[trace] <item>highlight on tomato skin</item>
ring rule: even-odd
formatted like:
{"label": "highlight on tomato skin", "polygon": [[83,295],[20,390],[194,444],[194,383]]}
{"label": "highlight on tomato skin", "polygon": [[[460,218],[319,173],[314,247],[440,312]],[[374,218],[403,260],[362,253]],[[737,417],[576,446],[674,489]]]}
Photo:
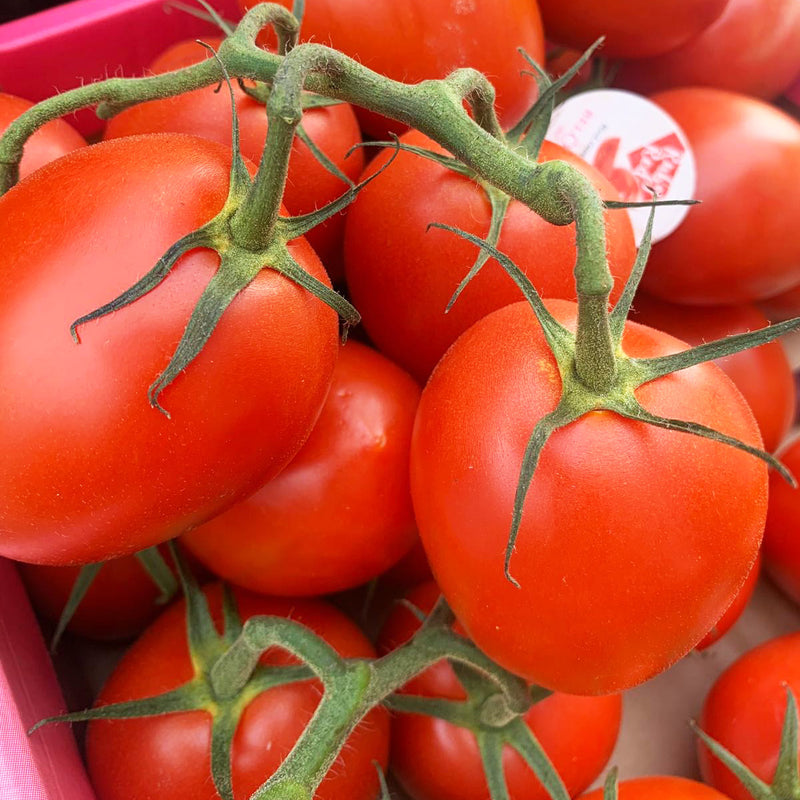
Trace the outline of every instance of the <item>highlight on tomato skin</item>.
{"label": "highlight on tomato skin", "polygon": [[[89,722],[87,733],[87,767],[99,800],[151,800],[154,784],[163,797],[173,800],[220,800],[210,777],[211,717],[206,711],[195,711],[121,720]],[[319,681],[313,680],[279,686],[262,692],[249,701],[237,726],[232,749],[232,773],[235,800],[247,800],[284,759],[316,709],[322,694]],[[186,641],[185,603],[179,600],[158,618],[127,651],[101,691],[95,705],[152,696],[176,687],[193,677],[193,670]],[[389,719],[386,710],[378,706],[357,726],[316,792],[316,800],[374,800],[378,793],[378,775],[375,762],[386,768],[389,744]],[[234,594],[242,620],[258,614],[289,617],[312,629],[345,657],[374,658],[374,648],[358,627],[340,612],[324,601],[290,598],[271,598],[236,589]],[[204,588],[217,627],[221,626],[221,585],[213,584]],[[259,663],[277,665],[297,664],[296,660],[280,648],[270,648]]]}
{"label": "highlight on tomato skin", "polygon": [[421,389],[409,375],[377,351],[351,339],[340,350],[329,394],[308,440],[290,464],[248,498],[181,537],[182,544],[213,572],[236,584],[258,592],[288,596],[314,596],[345,590],[368,582],[392,566],[410,550],[417,538],[409,484],[408,466],[411,434]]}
{"label": "highlight on tomato skin", "polygon": [[[23,157],[19,166],[19,175],[21,179],[48,163],[79,148],[86,146],[86,142],[82,136],[64,120],[57,119],[49,122],[34,133],[25,144]],[[5,93],[0,93],[0,137],[6,131],[11,122],[33,106],[33,102]]]}
{"label": "highlight on tomato skin", "polygon": [[[488,794],[477,741],[472,731],[443,720],[418,714],[393,712],[390,768],[412,800],[485,800]],[[618,739],[624,699],[618,694],[594,697],[581,697],[556,693],[533,705],[523,718],[538,740],[563,780],[570,797],[574,797],[589,786],[607,763]],[[465,699],[466,695],[451,665],[442,660],[404,686],[400,693],[457,700]],[[549,800],[549,795],[519,755],[508,748],[502,760],[509,794],[513,800]],[[376,647],[381,655],[406,642],[420,626],[420,621],[406,605],[396,604],[380,631]],[[423,613],[429,612],[440,595],[439,587],[430,580],[413,588],[405,595],[405,601]]]}
{"label": "highlight on tomato skin", "polygon": [[[800,692],[800,633],[790,633],[769,640],[743,654],[717,678],[706,698],[698,722],[699,728],[732,753],[761,780],[768,784],[772,782],[777,764],[782,728],[787,705],[787,688],[797,696]],[[736,777],[698,740],[697,748],[700,771],[705,781],[734,800],[752,800],[751,796]]]}
{"label": "highlight on tomato skin", "polygon": [[[421,537],[436,580],[459,621],[478,646],[506,669],[546,688],[574,694],[603,694],[628,688],[654,676],[691,650],[715,624],[741,587],[758,553],[767,509],[767,470],[757,458],[722,444],[624,419],[613,412],[594,412],[554,432],[544,447],[527,494],[510,570],[520,589],[504,577],[504,556],[522,456],[536,421],[555,408],[562,388],[554,359],[531,310],[522,302],[496,311],[469,328],[446,353],[423,391],[412,441],[412,494]],[[636,394],[645,409],[671,419],[692,419],[759,447],[761,438],[751,411],[729,378],[714,365],[702,365],[641,385]],[[625,353],[638,359],[678,351],[686,345],[659,331],[629,322],[622,342]],[[576,305],[553,300],[546,305],[562,324],[575,325]]]}

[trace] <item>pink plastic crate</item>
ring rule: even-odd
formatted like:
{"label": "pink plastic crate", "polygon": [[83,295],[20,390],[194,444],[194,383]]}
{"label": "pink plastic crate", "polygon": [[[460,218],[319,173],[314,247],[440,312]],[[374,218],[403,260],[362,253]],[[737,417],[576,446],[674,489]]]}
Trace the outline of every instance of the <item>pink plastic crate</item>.
{"label": "pink plastic crate", "polygon": [[68,725],[47,726],[28,737],[27,730],[40,719],[66,711],[61,692],[37,622],[12,562],[0,559],[0,797],[4,800],[94,800],[94,795],[80,761],[74,739]]}
{"label": "pink plastic crate", "polygon": [[[138,75],[168,45],[180,39],[213,35],[219,32],[214,25],[171,6],[167,0],[80,0],[0,26],[0,86],[4,91],[35,101],[100,78],[117,75]],[[84,111],[71,120],[84,134],[90,136],[99,132],[102,125],[92,111]],[[212,4],[224,18],[235,21],[240,15],[236,0],[213,0]],[[193,0],[184,0],[184,5],[193,5]]]}
{"label": "pink plastic crate", "polygon": [[[181,39],[208,36],[218,33],[214,25],[171,7],[163,0],[80,0],[0,26],[0,86],[2,90],[36,101],[61,91],[110,75],[138,75],[168,45]],[[50,726],[29,737],[26,731],[39,719],[64,712],[64,702],[43,638],[13,564],[0,558],[0,799],[5,800],[95,800],[69,725]],[[86,135],[98,134],[102,124],[90,109],[70,120]],[[236,0],[215,0],[214,6],[226,19],[237,20],[239,15]]]}

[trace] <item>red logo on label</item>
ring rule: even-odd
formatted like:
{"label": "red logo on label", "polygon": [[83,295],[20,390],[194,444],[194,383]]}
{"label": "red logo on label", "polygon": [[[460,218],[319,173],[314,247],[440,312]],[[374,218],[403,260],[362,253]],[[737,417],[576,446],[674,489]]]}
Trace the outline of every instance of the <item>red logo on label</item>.
{"label": "red logo on label", "polygon": [[653,193],[646,188],[651,187],[660,198],[667,194],[685,153],[685,148],[676,134],[672,133],[660,139],[629,153],[627,158],[632,168],[628,169],[614,165],[621,140],[617,137],[607,139],[599,145],[593,163],[612,183],[625,201],[637,201],[650,199]]}

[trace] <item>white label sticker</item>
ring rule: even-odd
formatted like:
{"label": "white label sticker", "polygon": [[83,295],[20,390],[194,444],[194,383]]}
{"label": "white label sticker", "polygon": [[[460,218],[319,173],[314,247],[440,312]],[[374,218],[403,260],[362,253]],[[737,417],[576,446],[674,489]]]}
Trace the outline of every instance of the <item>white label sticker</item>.
{"label": "white label sticker", "polygon": [[[651,101],[639,95],[617,89],[598,89],[574,95],[555,109],[546,138],[577,154],[605,175],[615,187],[623,201],[642,202],[652,199],[652,188],[662,200],[693,199],[696,186],[696,171],[694,157],[687,138],[673,118]],[[662,239],[676,229],[689,211],[689,206],[664,206],[656,210],[653,233],[653,242]],[[639,242],[646,227],[649,208],[628,209]]]}

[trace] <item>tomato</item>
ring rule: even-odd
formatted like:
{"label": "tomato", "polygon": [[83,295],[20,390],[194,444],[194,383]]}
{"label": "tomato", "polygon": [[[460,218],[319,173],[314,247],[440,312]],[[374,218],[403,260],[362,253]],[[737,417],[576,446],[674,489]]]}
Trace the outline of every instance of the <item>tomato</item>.
{"label": "tomato", "polygon": [[796,235],[797,217],[795,209],[800,205],[800,183],[794,178],[800,171],[800,123],[763,101],[719,90],[704,88],[684,88],[658,93],[651,98],[674,118],[687,135],[697,163],[697,199],[703,202],[691,208],[685,220],[674,233],[654,245],[642,284],[645,291],[671,301],[706,305],[749,302],[777,294],[800,282],[800,240]]}
{"label": "tomato", "polygon": [[[103,564],[69,622],[66,630],[97,640],[113,640],[130,638],[141,632],[164,608],[158,603],[161,593],[153,579],[134,555],[109,561]],[[18,569],[32,604],[38,615],[54,622],[58,621],[70,595],[81,568],[52,566],[18,563]]]}
{"label": "tomato", "polygon": [[645,93],[681,86],[710,86],[768,99],[774,98],[791,85],[800,70],[800,5],[794,0],[728,0],[720,17],[698,35],[669,53],[623,65],[615,81],[617,85]]}
{"label": "tomato", "polygon": [[[440,719],[416,714],[395,713],[392,719],[391,769],[413,800],[485,800],[488,794],[477,741],[473,732]],[[523,717],[560,775],[571,798],[582,791],[595,779],[609,759],[619,732],[622,708],[622,696],[580,697],[556,693],[534,705]],[[403,693],[457,700],[465,699],[466,695],[451,666],[442,660],[402,688]],[[504,755],[504,770],[511,798],[530,800],[549,800],[549,795],[517,752],[507,749]],[[379,640],[379,651],[390,651],[410,639],[420,623],[409,609],[398,604],[382,629]],[[425,613],[430,611],[439,595],[437,584],[430,582],[413,589],[406,599]]]}
{"label": "tomato", "polygon": [[[43,126],[26,141],[24,148],[24,154],[20,164],[20,179],[25,177],[42,166],[74,150],[85,146],[86,142],[81,135],[63,120],[56,119]],[[4,133],[12,121],[33,106],[31,102],[9,94],[0,93],[0,136]]]}
{"label": "tomato", "polygon": [[[701,729],[736,756],[763,781],[771,783],[777,762],[782,725],[787,703],[787,687],[797,695],[800,690],[800,635],[792,633],[768,641],[742,655],[717,679],[705,701],[699,723]],[[704,744],[698,741],[698,755],[703,779],[735,800],[751,800],[751,796],[735,776],[710,753]]]}
{"label": "tomato", "polygon": [[[774,341],[753,349],[749,349],[716,361],[742,392],[758,422],[766,450],[773,453],[791,427],[794,416],[796,394],[793,373],[781,341]],[[636,296],[634,320],[659,329],[693,345],[714,340],[728,335],[742,333],[766,327],[769,323],[768,319],[752,305],[693,307],[664,302],[640,293]]]}
{"label": "tomato", "polygon": [[[536,422],[556,407],[561,391],[559,372],[531,309],[522,302],[497,311],[470,327],[444,356],[423,392],[411,444],[412,495],[421,537],[436,580],[460,622],[477,645],[505,668],[547,688],[574,694],[603,694],[630,687],[660,672],[695,646],[731,603],[755,561],[766,516],[767,476],[763,461],[714,441],[628,420],[608,411],[595,411],[554,432],[543,449],[527,497],[510,569],[519,589],[504,577],[504,557],[523,454]],[[641,405],[655,415],[698,422],[758,447],[761,441],[753,415],[733,383],[714,364],[704,364],[643,384],[635,393]],[[686,345],[659,331],[628,322],[622,344],[630,358],[654,357],[682,350]],[[574,329],[577,306],[565,301],[549,301],[548,306],[562,324]]]}
{"label": "tomato", "polygon": [[[174,536],[216,514],[250,492],[286,465],[307,438],[328,390],[337,353],[338,319],[328,306],[273,270],[265,269],[231,303],[201,353],[160,396],[170,419],[148,404],[148,387],[168,364],[200,294],[216,270],[220,258],[210,250],[197,249],[183,256],[162,284],[126,308],[81,326],[79,345],[69,336],[72,321],[115,297],[146,273],[172,244],[216,215],[226,200],[231,150],[193,137],[163,134],[122,139],[77,150],[30,176],[0,199],[0,228],[5,264],[0,281],[0,441],[0,553],[18,560],[52,564],[92,563],[131,553]],[[290,245],[294,258],[319,280],[327,280],[322,265],[303,238]]]}
{"label": "tomato", "polygon": [[[87,734],[87,764],[99,800],[145,800],[153,797],[153,791],[172,800],[219,800],[210,775],[210,717],[203,710],[134,719],[90,722]],[[277,769],[308,722],[321,698],[321,685],[316,680],[284,685],[261,692],[247,704],[235,733],[232,750],[232,776],[235,800],[245,800]],[[194,675],[186,641],[184,604],[180,601],[164,613],[125,654],[99,695],[97,705],[157,695],[181,685]],[[387,712],[379,707],[372,710],[351,735],[314,796],[319,800],[372,800],[378,793],[378,774],[373,760],[385,768],[388,758],[389,736]],[[258,614],[288,617],[314,630],[344,657],[373,658],[374,652],[366,637],[345,616],[326,603],[305,600],[269,598],[237,590],[236,598],[242,620]],[[272,647],[261,659],[261,664],[282,665],[298,663],[285,652]],[[217,585],[208,592],[213,615],[219,624],[221,594]]]}
{"label": "tomato", "polygon": [[639,58],[673,50],[705,29],[721,14],[728,0],[652,0],[646,3],[633,3],[627,0],[538,0],[548,39],[583,51],[601,36],[605,37],[601,54],[611,58]]}
{"label": "tomato", "polygon": [[[764,537],[763,552],[765,569],[770,576],[795,602],[800,603],[800,544],[797,533],[800,522],[800,491],[770,476],[769,506]],[[777,456],[795,477],[800,476],[800,438],[794,437],[778,451]]]}
{"label": "tomato", "polygon": [[364,583],[391,566],[410,549],[416,537],[408,474],[410,440],[420,389],[408,375],[384,357],[364,345],[351,341],[341,350],[328,398],[308,441],[289,466],[250,497],[181,538],[188,549],[214,572],[233,582],[259,592],[284,595],[314,595],[343,590]]}
{"label": "tomato", "polygon": [[756,588],[760,573],[761,555],[760,553],[746,580],[729,607],[701,641],[694,647],[698,651],[703,651],[723,637],[733,626],[737,622],[747,606]]}
{"label": "tomato", "polygon": [[[104,135],[106,139],[145,133],[172,132],[193,134],[231,146],[231,107],[229,93],[210,86],[170,98],[138,104],[120,113],[109,121]],[[308,109],[304,112],[302,126],[312,140],[345,175],[355,180],[363,169],[364,153],[359,147],[346,159],[347,152],[362,139],[352,107],[342,104]],[[292,150],[284,198],[285,207],[293,214],[299,215],[310,212],[339,197],[349,187],[320,164],[306,144],[296,138]],[[265,106],[246,94],[234,81],[233,88],[240,128],[240,148],[244,156],[256,163],[260,161],[268,126]],[[344,227],[344,215],[340,214],[311,230],[307,237],[333,278],[341,278],[341,243]],[[151,65],[151,71],[158,74],[190,65],[211,56],[209,51],[194,41],[184,41],[173,46]],[[212,40],[208,43],[216,47],[221,40]]]}
{"label": "tomato", "polygon": [[[643,777],[622,781],[618,786],[618,794],[619,800],[731,800],[727,796],[702,783],[682,777],[672,776]],[[579,800],[603,800],[603,789],[597,789],[582,796]]]}
{"label": "tomato", "polygon": [[[544,39],[537,4],[531,0],[411,0],[402,4],[357,0],[307,0],[301,27],[301,41],[313,41],[336,48],[373,70],[396,80],[413,83],[432,78],[443,78],[458,67],[473,67],[488,76],[497,91],[497,106],[502,123],[509,127],[519,120],[535,100],[537,93],[535,81],[519,77],[526,65],[516,50],[521,47],[539,63],[544,63]],[[358,109],[362,129],[374,138],[385,139],[388,131],[402,132],[406,126]],[[247,9],[257,4],[256,0],[239,0],[241,8]],[[292,0],[278,0],[286,8],[292,8]]]}
{"label": "tomato", "polygon": [[[349,210],[345,235],[345,269],[352,300],[361,313],[365,329],[378,348],[424,383],[439,358],[464,330],[491,311],[521,299],[519,290],[499,265],[490,260],[445,315],[447,303],[477,257],[479,249],[449,232],[426,228],[432,222],[442,222],[485,238],[489,230],[492,209],[483,188],[475,181],[415,154],[401,151],[390,168],[364,189]],[[575,298],[574,265],[576,255],[574,226],[556,226],[549,224],[522,203],[511,200],[497,247],[512,258],[545,297]],[[605,212],[610,267],[615,278],[614,298],[620,294],[636,255],[635,242],[628,214],[624,211]],[[619,195],[602,175],[583,161],[557,145],[545,141],[540,160],[566,160],[588,176],[604,198],[616,199]],[[441,153],[446,152],[417,131],[403,135],[400,141]],[[365,175],[375,172],[390,155],[385,151],[368,166]]]}

